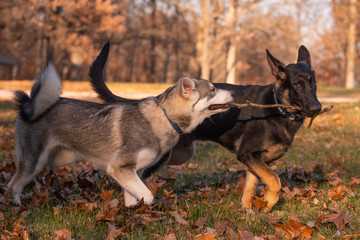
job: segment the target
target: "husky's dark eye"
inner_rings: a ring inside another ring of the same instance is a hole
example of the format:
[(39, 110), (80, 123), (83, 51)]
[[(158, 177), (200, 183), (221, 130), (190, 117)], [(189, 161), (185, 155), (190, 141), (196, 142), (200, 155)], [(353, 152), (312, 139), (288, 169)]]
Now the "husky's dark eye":
[(209, 91), (211, 92), (215, 92), (216, 88), (214, 87)]

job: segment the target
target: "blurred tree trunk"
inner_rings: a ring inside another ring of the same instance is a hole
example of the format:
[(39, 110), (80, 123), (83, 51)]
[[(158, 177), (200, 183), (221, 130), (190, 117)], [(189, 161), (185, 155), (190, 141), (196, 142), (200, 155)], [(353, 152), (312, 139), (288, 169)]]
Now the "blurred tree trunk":
[(162, 81), (160, 82), (165, 83), (167, 82), (167, 77), (168, 69), (169, 65), (170, 55), (169, 51), (167, 51), (166, 56), (163, 62), (163, 72)]
[(237, 13), (236, 15), (237, 7), (237, 1), (235, 0), (230, 0), (229, 7), (229, 14), (227, 23), (227, 27), (229, 31), (230, 37), (228, 44), (227, 58), (226, 61), (226, 83), (233, 84), (237, 83), (236, 82), (236, 43), (235, 39), (236, 25)]
[(200, 1), (203, 17), (202, 15), (202, 31), (199, 31), (201, 35), (202, 39), (201, 44), (201, 78), (209, 80), (210, 74), (210, 61), (209, 57), (210, 37), (210, 26), (211, 22), (209, 10), (210, 4), (210, 0), (201, 0), (203, 1)]
[(156, 25), (156, 10), (157, 12), (156, 0), (151, 0), (152, 14), (151, 12), (152, 30), (153, 33), (150, 39), (150, 74), (149, 78), (150, 82), (156, 82), (156, 55), (157, 57), (156, 50), (156, 37), (154, 31), (155, 33)]
[(138, 38), (134, 38), (136, 39), (134, 40), (129, 51), (129, 60), (127, 62), (129, 70), (127, 80), (128, 78), (130, 82), (136, 82), (136, 78), (134, 76), (134, 62), (135, 58), (136, 46), (137, 46), (139, 41)]
[(44, 41), (43, 37), (40, 37), (38, 40), (38, 52), (36, 68), (36, 75), (39, 76), (43, 70), (43, 57)]
[(346, 61), (345, 86), (347, 88), (354, 88), (355, 84), (355, 76), (354, 72), (355, 68), (356, 52), (355, 46), (356, 42), (356, 31), (357, 5), (357, 0), (350, 0), (349, 13), (349, 19), (350, 17), (347, 39)]

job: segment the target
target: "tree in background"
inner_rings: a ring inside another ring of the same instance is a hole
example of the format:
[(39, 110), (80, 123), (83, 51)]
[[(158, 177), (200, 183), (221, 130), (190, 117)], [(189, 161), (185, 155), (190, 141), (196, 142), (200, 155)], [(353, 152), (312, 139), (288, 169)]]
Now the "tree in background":
[(6, 2), (0, 6), (1, 22), (0, 34), (7, 37), (0, 37), (1, 44), (0, 50), (19, 57), (23, 63), (20, 77), (28, 78), (37, 74), (44, 68), (48, 61), (52, 61), (65, 79), (79, 79), (82, 72), (86, 73), (95, 53), (94, 47), (105, 41), (105, 39), (121, 34), (124, 29), (126, 1), (98, 0), (94, 1), (78, 0), (77, 1), (67, 0), (58, 1), (52, 0), (17, 0)]
[(357, 8), (357, 0), (350, 0), (349, 7), (348, 5), (349, 12), (349, 16), (348, 14), (349, 20), (349, 25), (347, 37), (346, 63), (345, 80), (345, 87), (348, 88), (354, 88), (355, 84), (355, 71), (356, 51), (355, 47), (356, 41), (356, 30)]
[(214, 82), (226, 82), (238, 84), (265, 84), (273, 81), (266, 62), (265, 49), (269, 50), (286, 63), (295, 61), (298, 47), (303, 43), (309, 48), (320, 85), (332, 84), (345, 86), (345, 79), (354, 71), (354, 77), (349, 77), (355, 85), (359, 70), (354, 66), (359, 65), (357, 29), (353, 30), (359, 20), (358, 14), (350, 14), (350, 6), (358, 6), (357, 0), (335, 0), (331, 1), (301, 0), (290, 1), (284, 0), (269, 1), (255, 0), (206, 0), (200, 1), (178, 0), (13, 0), (5, 0), (0, 2), (0, 52), (20, 58), (22, 62), (20, 74), (21, 79), (30, 79), (35, 77), (48, 61), (53, 61), (63, 79), (78, 80), (86, 80), (89, 66), (105, 42), (109, 39), (112, 45), (110, 56), (106, 68), (106, 79), (110, 81), (168, 83), (176, 81), (181, 74), (208, 79)]
[(356, 26), (359, 22), (359, 16), (357, 13), (359, 6), (358, 0), (332, 0), (330, 6), (330, 16), (332, 17), (331, 21), (327, 23), (327, 29), (318, 35), (321, 37), (315, 42), (316, 49), (318, 54), (315, 59), (318, 64), (318, 69), (317, 74), (322, 80), (323, 85), (328, 85), (345, 86), (348, 88), (353, 88), (356, 84), (356, 79), (359, 75), (359, 68), (354, 67), (360, 63), (358, 42), (359, 44), (358, 30)]

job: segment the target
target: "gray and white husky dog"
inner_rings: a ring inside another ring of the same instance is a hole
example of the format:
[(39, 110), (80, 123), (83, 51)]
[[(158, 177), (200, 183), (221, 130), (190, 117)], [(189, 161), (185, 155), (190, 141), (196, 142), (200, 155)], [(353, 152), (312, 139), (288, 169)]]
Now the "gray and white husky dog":
[(228, 110), (226, 103), (233, 101), (232, 91), (216, 89), (208, 80), (196, 79), (184, 76), (174, 85), (158, 96), (146, 98), (132, 103), (115, 103), (101, 104), (60, 97), (61, 89), (61, 82), (53, 66), (49, 65), (32, 87), (30, 96), (22, 91), (15, 91), (15, 98), (19, 113), (16, 120), (15, 139), (16, 143), (15, 148), (17, 163), (17, 170), (9, 184), (9, 188), (12, 192), (14, 202), (20, 204), (20, 196), (23, 189), (29, 182), (36, 179), (36, 175), (46, 166), (61, 166), (70, 164), (79, 158), (86, 159), (115, 179), (125, 192), (125, 206), (135, 205), (139, 200), (144, 199), (145, 204), (152, 204), (154, 197), (151, 192), (141, 180), (143, 171), (150, 168), (156, 169), (165, 164), (168, 158), (164, 157), (178, 141), (181, 134), (190, 132), (206, 118), (214, 114)]

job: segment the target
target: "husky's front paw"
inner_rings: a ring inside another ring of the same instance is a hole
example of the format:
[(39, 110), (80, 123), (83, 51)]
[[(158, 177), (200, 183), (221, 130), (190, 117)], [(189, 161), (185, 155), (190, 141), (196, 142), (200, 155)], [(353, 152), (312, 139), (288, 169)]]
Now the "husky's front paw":
[(124, 190), (124, 195), (125, 205), (126, 207), (130, 207), (136, 205), (138, 202), (137, 198), (130, 194), (129, 192), (125, 191)]
[(144, 203), (147, 205), (151, 205), (153, 203), (154, 199), (153, 195), (151, 194), (147, 196), (144, 196)]
[[(135, 197), (128, 192), (126, 190), (124, 193), (125, 206), (128, 207), (130, 207), (136, 205), (140, 200)], [(151, 205), (153, 202), (154, 198), (152, 194), (151, 193), (146, 196), (145, 195), (142, 199), (144, 199), (144, 204), (149, 205)]]

